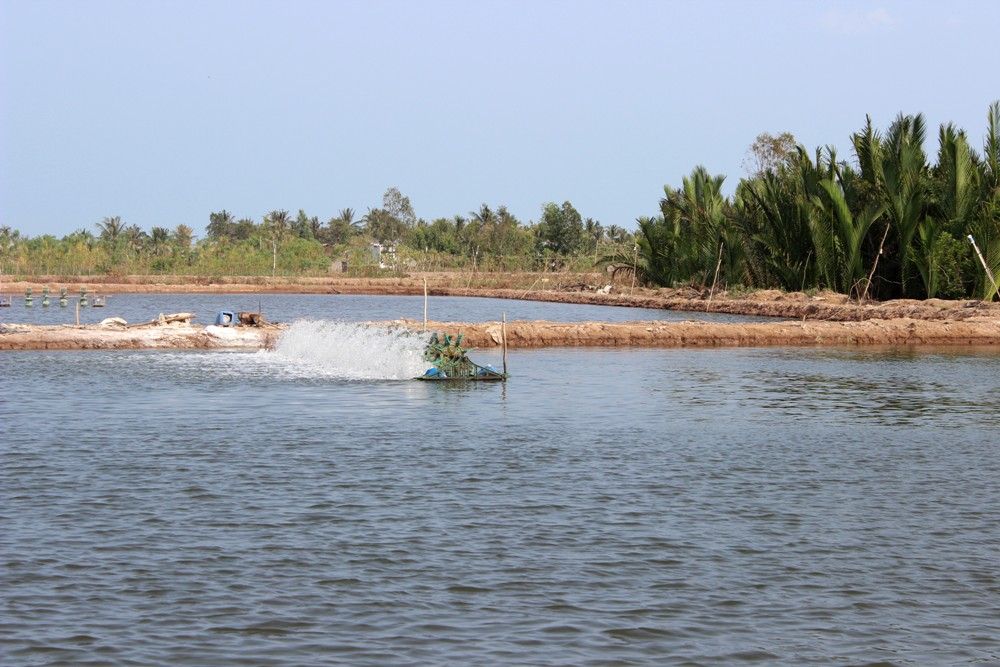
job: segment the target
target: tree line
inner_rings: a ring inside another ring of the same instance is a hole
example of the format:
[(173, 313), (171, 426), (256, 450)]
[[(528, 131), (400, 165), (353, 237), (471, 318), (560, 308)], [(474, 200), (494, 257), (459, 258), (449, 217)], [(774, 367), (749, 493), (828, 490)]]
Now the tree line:
[[(387, 189), (380, 204), (359, 215), (349, 207), (324, 220), (303, 211), (272, 210), (257, 220), (219, 211), (209, 214), (205, 237), (196, 240), (191, 226), (154, 227), (148, 232), (113, 215), (100, 221), (93, 232), (82, 229), (60, 239), (49, 235), (28, 238), (0, 225), (0, 271), (19, 274), (170, 273), (208, 275), (258, 275), (326, 273), (333, 258), (345, 257), (353, 269), (372, 265), (371, 242), (396, 245), (403, 269), (478, 268), (489, 270), (595, 269), (605, 267), (649, 285), (745, 288), (830, 289), (859, 298), (995, 297), (1000, 269), (1000, 101), (988, 108), (985, 143), (975, 149), (965, 131), (947, 123), (939, 126), (934, 160), (926, 155), (927, 131), (924, 116), (900, 114), (883, 133), (870, 120), (850, 137), (852, 159), (844, 161), (831, 145), (809, 151), (790, 134), (760, 135), (749, 150), (748, 176), (740, 180), (731, 196), (723, 194), (724, 178), (698, 165), (677, 187), (665, 185), (656, 215), (638, 217), (635, 231), (584, 217), (570, 202), (543, 204), (538, 220), (523, 223), (504, 206), (483, 205), (469, 213), (427, 220), (417, 217), (410, 199), (393, 186)], [(982, 260), (968, 239), (971, 235), (979, 246)]]
[(447, 268), (482, 267), (512, 270), (562, 268), (573, 259), (583, 257), (591, 269), (610, 245), (631, 243), (631, 232), (614, 224), (606, 227), (592, 218), (584, 218), (570, 202), (544, 204), (539, 221), (524, 224), (503, 205), (492, 207), (485, 203), (467, 214), (429, 220), (418, 218), (408, 197), (392, 186), (384, 193), (381, 206), (370, 208), (360, 217), (349, 207), (324, 221), (300, 209), (296, 216), (283, 209), (270, 210), (258, 220), (236, 216), (226, 210), (209, 213), (205, 237), (195, 241), (193, 229), (185, 224), (172, 229), (154, 227), (148, 232), (113, 215), (97, 223), (93, 232), (84, 228), (59, 239), (50, 235), (26, 237), (8, 227), (0, 226), (0, 267), (9, 273), (60, 274), (115, 273), (119, 274), (162, 273), (223, 275), (267, 275), (327, 272), (331, 259), (346, 257), (350, 266), (365, 268), (372, 263), (371, 242), (396, 246), (409, 268)]
[(485, 203), (467, 214), (426, 220), (415, 215), (410, 199), (392, 186), (383, 195), (382, 206), (369, 208), (361, 217), (348, 207), (324, 222), (300, 209), (294, 220), (286, 210), (274, 210), (265, 215), (259, 225), (252, 219), (236, 219), (227, 211), (212, 213), (206, 230), (208, 240), (234, 242), (249, 240), (256, 234), (262, 234), (273, 241), (272, 247), (288, 237), (317, 241), (325, 247), (339, 249), (357, 239), (404, 246), (414, 251), (441, 253), (465, 257), (566, 256), (597, 251), (603, 244), (628, 242), (631, 237), (629, 230), (613, 225), (606, 227), (591, 218), (584, 219), (570, 202), (545, 204), (538, 222), (525, 225), (502, 204), (494, 208)]

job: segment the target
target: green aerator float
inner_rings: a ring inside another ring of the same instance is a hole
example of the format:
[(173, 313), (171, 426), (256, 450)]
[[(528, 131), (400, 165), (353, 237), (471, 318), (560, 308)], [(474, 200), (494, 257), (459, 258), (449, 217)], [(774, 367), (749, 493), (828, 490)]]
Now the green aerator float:
[(504, 370), (500, 371), (488, 365), (482, 366), (475, 363), (468, 358), (466, 349), (462, 348), (462, 335), (458, 334), (455, 338), (445, 334), (441, 337), (433, 333), (424, 352), (424, 359), (433, 365), (424, 374), (416, 379), (424, 381), (503, 381), (507, 380), (506, 365), (506, 342), (505, 335), (503, 340), (504, 358)]

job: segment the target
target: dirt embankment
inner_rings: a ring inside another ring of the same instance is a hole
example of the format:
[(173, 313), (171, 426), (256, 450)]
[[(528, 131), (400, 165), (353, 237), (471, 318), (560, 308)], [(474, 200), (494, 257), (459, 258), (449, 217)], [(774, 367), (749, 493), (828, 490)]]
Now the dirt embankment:
[(1000, 317), (1000, 304), (990, 304), (979, 301), (915, 300), (901, 300), (860, 304), (851, 301), (845, 296), (832, 293), (811, 296), (801, 293), (784, 293), (776, 290), (762, 291), (743, 296), (730, 296), (725, 294), (709, 299), (692, 290), (667, 289), (655, 290), (637, 290), (632, 294), (615, 293), (605, 294), (592, 291), (536, 291), (529, 293), (506, 289), (487, 290), (458, 288), (446, 290), (448, 296), (473, 296), (510, 299), (526, 299), (549, 302), (617, 306), (682, 311), (770, 317), (801, 320), (850, 321), (904, 318), (922, 320), (964, 320), (976, 317)]
[[(603, 323), (599, 322), (562, 323), (538, 321), (515, 321), (507, 324), (507, 339), (509, 348), (566, 347), (691, 347), (848, 346), (968, 346), (1000, 348), (1000, 318), (975, 317), (962, 320), (924, 320), (908, 318), (843, 322), (821, 321), (790, 321), (751, 323), (725, 323), (700, 321)], [(273, 346), (284, 327), (275, 324), (262, 328), (228, 328), (178, 325), (130, 327), (0, 325), (0, 350), (147, 349), (258, 349)], [(452, 334), (462, 333), (468, 346), (481, 348), (496, 347), (502, 343), (500, 323), (445, 323), (431, 322), (428, 329)], [(371, 323), (380, 326), (401, 326), (416, 331), (422, 330), (422, 323), (414, 321)]]
[[(902, 319), (841, 322), (819, 321), (790, 321), (761, 323), (673, 322), (652, 321), (627, 323), (516, 321), (507, 324), (507, 340), (509, 348), (568, 347), (677, 347), (862, 346), (968, 346), (1000, 348), (1000, 319), (972, 318), (960, 321)], [(151, 349), (259, 349), (272, 346), (284, 328), (278, 324), (262, 328), (238, 328), (204, 327), (185, 324), (140, 328), (10, 325), (0, 326), (0, 350)], [(500, 323), (446, 323), (430, 322), (429, 329), (453, 334), (462, 333), (468, 346), (482, 349), (501, 345)], [(423, 325), (414, 321), (372, 323), (383, 326), (401, 326), (418, 332)]]
[(103, 350), (126, 349), (259, 349), (273, 345), (283, 328), (279, 326), (228, 328), (187, 324), (128, 327), (91, 325), (77, 326), (67, 325), (47, 326), (8, 324), (0, 324), (0, 350)]
[[(704, 321), (603, 323), (591, 322), (565, 323), (518, 321), (507, 323), (507, 340), (509, 348), (563, 347), (662, 347), (674, 348), (745, 347), (934, 346), (1000, 347), (1000, 319), (977, 318), (958, 321), (903, 319), (841, 322), (819, 321), (795, 321), (748, 323), (721, 323)], [(429, 323), (430, 329), (463, 335), (468, 346), (481, 348), (496, 347), (502, 343), (500, 323)], [(409, 328), (420, 329), (419, 322), (406, 322)]]

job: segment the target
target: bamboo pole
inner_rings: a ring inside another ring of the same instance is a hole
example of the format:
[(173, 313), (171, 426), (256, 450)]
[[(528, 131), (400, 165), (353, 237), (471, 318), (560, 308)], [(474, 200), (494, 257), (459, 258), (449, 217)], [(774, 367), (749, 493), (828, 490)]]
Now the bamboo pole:
[(528, 289), (524, 291), (520, 298), (524, 299), (541, 279), (540, 277), (534, 281)]
[(631, 284), (629, 292), (629, 296), (632, 296), (634, 289), (636, 281), (637, 273), (637, 259), (639, 248), (638, 244), (634, 244), (634, 250), (632, 278)]
[(988, 266), (973, 236), (970, 233), (967, 237), (973, 246), (980, 261), (995, 290), (998, 290), (998, 285), (993, 273)]
[(879, 248), (878, 254), (876, 255), (871, 272), (868, 275), (864, 291), (860, 297), (859, 302), (862, 303), (867, 300), (868, 294), (875, 271), (876, 271), (879, 259), (883, 254), (884, 245), (891, 225), (887, 223)]
[(722, 257), (723, 249), (724, 242), (720, 242), (720, 245), (718, 259), (708, 301), (709, 308), (713, 298), (718, 276), (721, 266)]
[(428, 315), (428, 284), (427, 279), (425, 276), (423, 279), (424, 302), (423, 315), (423, 330), (425, 333), (427, 329)]
[(506, 325), (506, 314), (504, 311), (502, 315), (501, 333), (502, 355), (502, 364), (503, 374), (506, 378), (507, 372), (507, 348)]

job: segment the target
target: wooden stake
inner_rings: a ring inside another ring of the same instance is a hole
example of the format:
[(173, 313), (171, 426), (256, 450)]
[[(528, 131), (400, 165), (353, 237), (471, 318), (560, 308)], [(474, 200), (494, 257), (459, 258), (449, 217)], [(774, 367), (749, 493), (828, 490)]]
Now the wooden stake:
[(971, 242), (982, 265), (995, 290), (998, 290), (998, 285), (993, 273), (988, 266), (973, 236), (970, 233), (967, 237)]
[(505, 311), (502, 315), (501, 337), (502, 351), (502, 365), (505, 378), (507, 374), (507, 349), (506, 326), (506, 314)]
[(540, 277), (535, 280), (527, 290), (522, 294), (520, 298), (523, 300), (541, 279)]
[(875, 271), (876, 271), (879, 259), (883, 255), (884, 246), (890, 227), (890, 223), (887, 223), (879, 248), (878, 253), (875, 258), (872, 269), (867, 278), (864, 290), (859, 299), (859, 303), (863, 303), (867, 300), (868, 294)]
[(634, 288), (636, 281), (637, 263), (637, 259), (639, 248), (636, 243), (634, 247), (633, 270), (632, 279), (629, 294), (629, 296), (632, 296)]
[(427, 329), (428, 315), (428, 286), (427, 279), (425, 276), (423, 280), (424, 296), (423, 325), (423, 330), (425, 333)]
[(708, 301), (708, 306), (710, 306), (713, 297), (719, 271), (721, 267), (722, 255), (724, 242), (720, 242), (720, 245), (718, 259)]
[(80, 304), (79, 299), (77, 299), (76, 306), (76, 325), (79, 326), (80, 324), (80, 320), (79, 316), (80, 312)]

